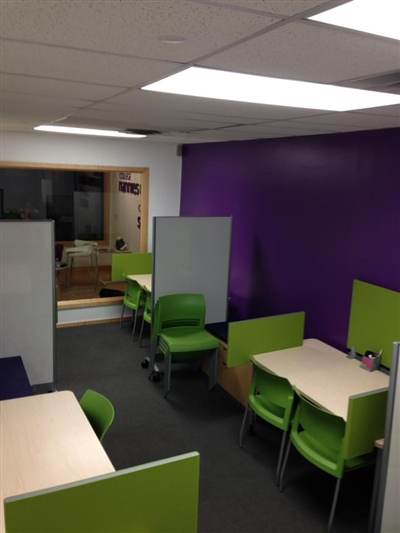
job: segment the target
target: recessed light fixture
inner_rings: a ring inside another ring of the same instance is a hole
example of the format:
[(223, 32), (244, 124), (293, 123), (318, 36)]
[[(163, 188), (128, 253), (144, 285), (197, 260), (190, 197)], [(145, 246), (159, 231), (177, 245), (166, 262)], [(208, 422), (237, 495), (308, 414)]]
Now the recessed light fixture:
[(394, 95), (390, 94), (323, 84), (258, 76), (196, 67), (191, 67), (185, 70), (141, 88), (145, 90), (183, 95), (279, 106), (336, 111), (346, 111), (392, 105), (400, 103), (400, 95)]
[(312, 20), (338, 26), (394, 39), (400, 40), (400, 2), (397, 0), (354, 0), (350, 2), (339, 6), (308, 18)]
[(109, 137), (126, 138), (142, 138), (147, 136), (143, 134), (130, 134), (117, 131), (109, 130), (103, 130), (83, 128), (69, 127), (59, 126), (45, 125), (41, 125), (34, 128), (34, 130), (41, 131), (56, 133), (76, 134), (80, 135), (101, 136)]

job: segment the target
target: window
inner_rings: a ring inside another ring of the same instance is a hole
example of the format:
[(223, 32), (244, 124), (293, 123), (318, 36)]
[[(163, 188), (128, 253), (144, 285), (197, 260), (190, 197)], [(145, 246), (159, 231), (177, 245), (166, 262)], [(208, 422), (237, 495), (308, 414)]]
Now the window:
[(75, 239), (90, 240), (104, 240), (104, 172), (51, 170), (27, 169), (6, 169), (2, 168), (0, 172), (0, 187), (4, 192), (4, 218), (15, 218), (53, 219), (55, 223), (55, 241), (71, 241)]

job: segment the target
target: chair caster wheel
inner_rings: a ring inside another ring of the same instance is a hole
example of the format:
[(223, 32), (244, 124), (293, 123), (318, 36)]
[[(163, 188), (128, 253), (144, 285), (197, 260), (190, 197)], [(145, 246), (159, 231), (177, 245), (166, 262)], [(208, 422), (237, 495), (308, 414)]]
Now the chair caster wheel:
[(152, 381), (158, 382), (160, 379), (160, 375), (156, 372), (152, 372), (149, 376), (149, 380)]
[(145, 369), (149, 367), (149, 361), (145, 359), (145, 361), (144, 359), (141, 363), (141, 367)]

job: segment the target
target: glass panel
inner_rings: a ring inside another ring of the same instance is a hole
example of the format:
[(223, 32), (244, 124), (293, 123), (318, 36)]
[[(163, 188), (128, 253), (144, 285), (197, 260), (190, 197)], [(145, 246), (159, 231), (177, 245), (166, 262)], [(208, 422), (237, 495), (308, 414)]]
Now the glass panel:
[(4, 218), (15, 218), (50, 219), (55, 220), (55, 241), (72, 241), (76, 239), (100, 241), (104, 239), (104, 172), (23, 169), (0, 169), (0, 187), (4, 192)]

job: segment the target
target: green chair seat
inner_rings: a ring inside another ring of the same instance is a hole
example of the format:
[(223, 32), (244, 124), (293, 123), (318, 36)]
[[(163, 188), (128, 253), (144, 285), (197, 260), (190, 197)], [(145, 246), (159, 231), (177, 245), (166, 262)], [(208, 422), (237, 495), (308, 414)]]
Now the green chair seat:
[(182, 354), (186, 352), (193, 355), (197, 353), (208, 351), (212, 352), (217, 349), (219, 345), (217, 339), (204, 331), (191, 331), (185, 332), (185, 328), (176, 328), (179, 330), (162, 333), (159, 339), (159, 346), (164, 348), (167, 354)]

